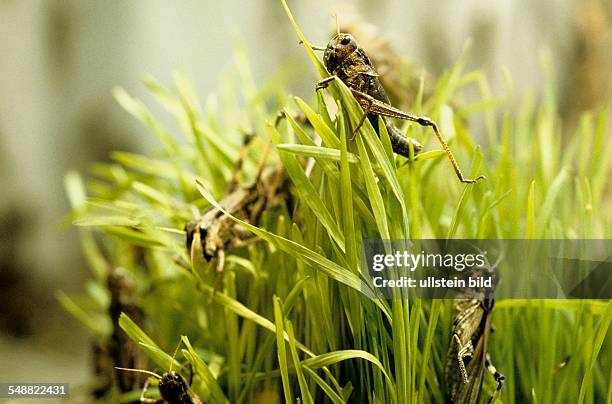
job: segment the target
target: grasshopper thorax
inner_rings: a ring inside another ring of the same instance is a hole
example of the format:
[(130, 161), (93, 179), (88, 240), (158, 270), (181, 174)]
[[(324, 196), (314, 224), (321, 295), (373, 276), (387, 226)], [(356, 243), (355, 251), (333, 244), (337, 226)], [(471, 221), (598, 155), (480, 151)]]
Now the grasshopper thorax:
[(354, 52), (358, 49), (358, 45), (355, 39), (351, 34), (345, 33), (339, 33), (328, 43), (324, 53), (323, 61), (328, 71), (333, 74), (340, 65)]

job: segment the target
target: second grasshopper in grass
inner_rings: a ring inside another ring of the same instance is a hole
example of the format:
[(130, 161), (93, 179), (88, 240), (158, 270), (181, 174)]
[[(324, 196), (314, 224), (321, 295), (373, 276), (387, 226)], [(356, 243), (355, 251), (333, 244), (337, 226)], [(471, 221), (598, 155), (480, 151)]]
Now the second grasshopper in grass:
[[(235, 173), (229, 184), (227, 193), (220, 203), (231, 215), (255, 225), (257, 225), (264, 211), (274, 205), (281, 199), (285, 199), (286, 193), (285, 185), (287, 179), (284, 168), (279, 164), (267, 167), (265, 165), (265, 156), (253, 181), (245, 185), (240, 185), (240, 175), (247, 155), (249, 143), (252, 137), (248, 136), (242, 149)], [(193, 261), (195, 253), (202, 254), (205, 260), (209, 261), (216, 257), (218, 261), (216, 267), (217, 274), (223, 273), (226, 251), (231, 248), (239, 248), (259, 239), (246, 230), (240, 227), (232, 218), (215, 207), (202, 214), (195, 222), (185, 224), (186, 240), (186, 246)]]
[[(446, 360), (445, 375), (448, 398), (454, 404), (476, 404), (480, 402), (482, 384), (485, 368), (491, 373), (497, 383), (497, 387), (493, 395), (489, 398), (488, 403), (496, 401), (500, 393), (505, 377), (499, 373), (492, 363), (488, 351), (488, 342), (493, 329), (492, 320), (492, 313), (494, 305), (493, 290), (489, 291), (467, 288), (460, 292), (454, 301), (453, 308), (454, 314), (452, 328), (452, 334)], [(489, 274), (496, 278), (495, 268), (485, 267), (480, 270), (480, 274)]]

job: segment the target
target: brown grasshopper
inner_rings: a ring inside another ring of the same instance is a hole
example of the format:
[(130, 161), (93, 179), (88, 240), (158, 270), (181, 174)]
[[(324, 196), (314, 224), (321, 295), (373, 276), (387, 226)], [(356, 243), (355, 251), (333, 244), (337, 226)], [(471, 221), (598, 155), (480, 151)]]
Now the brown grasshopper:
[(364, 114), (354, 130), (355, 135), (367, 117), (377, 134), (379, 133), (378, 122), (378, 116), (382, 116), (386, 128), (389, 135), (394, 153), (410, 158), (412, 149), (412, 155), (419, 153), (424, 147), (415, 140), (404, 136), (402, 132), (389, 121), (388, 117), (401, 119), (415, 122), (422, 126), (428, 126), (433, 129), (437, 138), (447, 155), (459, 180), (463, 183), (474, 183), (486, 177), (481, 175), (473, 179), (465, 178), (453, 154), (435, 122), (427, 117), (413, 115), (391, 106), (389, 99), (379, 79), (379, 75), (365, 52), (358, 44), (351, 34), (341, 32), (337, 21), (337, 35), (324, 47), (311, 46), (313, 50), (324, 51), (323, 60), (326, 68), (331, 76), (320, 81), (317, 85), (317, 90), (325, 88), (332, 81), (338, 78), (345, 83), (364, 110)]
[(146, 370), (138, 369), (121, 368), (117, 367), (118, 370), (142, 373), (155, 377), (159, 380), (158, 388), (162, 399), (154, 399), (145, 397), (149, 384), (149, 378), (145, 383), (140, 398), (140, 402), (144, 404), (201, 404), (203, 403), (199, 397), (189, 386), (183, 377), (177, 373), (171, 370), (160, 375)]
[(169, 370), (161, 375), (147, 370), (130, 368), (116, 367), (114, 368), (121, 371), (136, 373), (140, 373), (155, 377), (159, 380), (158, 388), (161, 399), (156, 399), (145, 397), (149, 384), (149, 379), (146, 380), (140, 397), (140, 402), (144, 404), (202, 404), (203, 402), (199, 397), (189, 386), (189, 385), (182, 376), (172, 370), (172, 366), (181, 343), (179, 343), (172, 358)]
[[(96, 351), (101, 355), (96, 357), (102, 361), (101, 365), (105, 366), (104, 370), (108, 369), (105, 362), (110, 361), (114, 366), (129, 367), (141, 367), (146, 365), (146, 359), (136, 343), (129, 338), (119, 325), (119, 318), (122, 313), (126, 314), (138, 324), (142, 324), (144, 320), (144, 312), (138, 298), (136, 282), (128, 271), (120, 267), (113, 267), (109, 272), (107, 278), (107, 287), (110, 294), (110, 302), (108, 310), (109, 317), (112, 321), (113, 329), (111, 337), (106, 347), (99, 347)], [(120, 391), (125, 392), (133, 390), (136, 386), (141, 385), (142, 380), (139, 376), (116, 372), (114, 378)], [(103, 358), (104, 354), (108, 355), (108, 358)], [(104, 394), (103, 390), (98, 394)]]
[[(493, 327), (491, 322), (494, 298), (485, 294), (482, 298), (477, 298), (474, 293), (478, 291), (467, 291), (461, 293), (455, 300), (453, 305), (454, 317), (451, 340), (446, 360), (445, 376), (447, 385), (447, 392), (451, 403), (472, 404), (479, 404), (482, 382), (485, 368), (491, 373), (498, 384), (495, 392), (488, 402), (490, 404), (496, 400), (501, 390), (505, 377), (495, 369), (486, 348)], [(483, 268), (488, 272), (493, 272), (493, 268)]]
[(136, 282), (131, 273), (122, 267), (116, 267), (107, 262), (108, 268), (106, 279), (106, 285), (110, 298), (107, 314), (112, 324), (112, 333), (108, 338), (98, 339), (92, 344), (93, 364), (95, 379), (91, 386), (91, 393), (97, 399), (103, 399), (115, 385), (120, 392), (124, 393), (132, 390), (136, 387), (141, 385), (144, 379), (139, 375), (116, 372), (113, 368), (114, 366), (129, 367), (145, 367), (147, 360), (137, 343), (131, 340), (119, 325), (120, 314), (125, 313), (137, 324), (143, 324), (145, 315), (141, 306)]
[[(226, 196), (220, 201), (220, 205), (224, 208), (233, 216), (253, 224), (257, 224), (266, 209), (275, 205), (285, 192), (286, 177), (284, 169), (280, 164), (269, 167), (264, 166), (265, 157), (260, 166), (254, 181), (244, 186), (239, 185), (240, 174), (247, 154), (247, 146), (251, 138), (247, 136), (234, 176), (230, 182)], [(223, 271), (226, 251), (232, 248), (239, 248), (259, 240), (250, 233), (239, 226), (227, 215), (213, 207), (194, 222), (185, 225), (186, 239), (186, 246), (193, 260), (196, 252), (201, 249), (204, 259), (209, 262), (214, 256), (218, 259), (216, 270), (218, 274)]]

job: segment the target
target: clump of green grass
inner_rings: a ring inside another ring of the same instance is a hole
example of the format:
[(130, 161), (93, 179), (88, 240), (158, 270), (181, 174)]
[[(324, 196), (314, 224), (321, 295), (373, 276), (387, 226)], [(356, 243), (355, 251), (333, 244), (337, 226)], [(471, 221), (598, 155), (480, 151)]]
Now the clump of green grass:
[[(337, 81), (329, 88), (339, 112), (333, 114), (321, 92), (312, 103), (287, 96), (281, 83), (272, 82), (258, 89), (251, 78), (245, 53), (238, 52), (236, 71), (224, 84), (220, 99), (211, 95), (202, 108), (187, 79), (178, 74), (171, 90), (148, 77), (144, 82), (157, 102), (177, 121), (176, 131), (163, 127), (145, 104), (117, 88), (114, 93), (119, 103), (158, 138), (161, 148), (152, 155), (116, 152), (111, 163), (94, 165), (86, 184), (76, 172), (66, 175), (66, 187), (82, 237), (83, 251), (93, 274), (82, 297), (72, 298), (60, 293), (59, 300), (103, 342), (109, 338), (112, 325), (106, 314), (110, 298), (104, 282), (109, 267), (124, 267), (136, 279), (146, 320), (139, 326), (123, 315), (119, 323), (128, 336), (138, 343), (156, 368), (167, 371), (175, 345), (182, 337), (185, 347), (176, 358), (177, 364), (191, 362), (195, 373), (193, 389), (207, 402), (250, 402), (264, 397), (276, 402), (413, 402), (445, 402), (444, 361), (450, 338), (451, 302), (405, 298), (388, 301), (373, 300), (362, 294), (362, 239), (475, 238), (607, 238), (612, 232), (607, 216), (611, 147), (606, 142), (608, 109), (585, 114), (576, 133), (564, 144), (552, 81), (542, 101), (527, 97), (516, 109), (509, 98), (492, 100), (485, 75), (481, 71), (463, 72), (463, 59), (439, 80), (434, 95), (413, 112), (437, 118), (463, 168), (472, 175), (484, 173), (488, 179), (474, 186), (460, 184), (428, 131), (416, 126), (406, 127), (409, 135), (428, 145), (431, 151), (412, 161), (393, 155), (387, 133), (378, 137), (367, 120), (354, 141), (349, 140), (362, 111), (346, 87)], [(502, 402), (579, 403), (612, 402), (610, 336), (612, 303), (597, 301), (532, 301), (510, 300), (496, 303), (490, 351), (498, 369), (507, 376), (501, 397)], [(275, 144), (274, 160), (281, 160), (292, 182), (296, 206), (291, 212), (285, 205), (266, 214), (260, 225), (241, 224), (265, 241), (230, 253), (220, 290), (213, 294), (214, 263), (192, 262), (185, 248), (183, 225), (193, 219), (193, 209), (204, 211), (221, 199), (238, 157), (241, 139), (245, 131), (257, 134), (245, 168), (245, 178), (252, 178), (267, 142)], [(478, 148), (467, 123), (472, 119), (485, 119), (488, 145)], [(479, 89), (483, 99), (462, 108), (449, 106), (471, 85)], [(313, 65), (322, 76), (327, 74), (305, 40)], [(276, 128), (272, 124), (279, 110), (287, 111), (287, 121)], [(482, 395), (492, 392), (496, 384), (486, 374)], [(302, 125), (291, 117), (297, 111), (305, 114), (310, 126)], [(134, 395), (110, 392), (113, 401), (134, 399)], [(301, 162), (310, 157), (316, 162), (308, 176)], [(571, 359), (563, 369), (556, 367), (568, 354)], [(315, 133), (322, 141), (318, 147), (312, 139)]]

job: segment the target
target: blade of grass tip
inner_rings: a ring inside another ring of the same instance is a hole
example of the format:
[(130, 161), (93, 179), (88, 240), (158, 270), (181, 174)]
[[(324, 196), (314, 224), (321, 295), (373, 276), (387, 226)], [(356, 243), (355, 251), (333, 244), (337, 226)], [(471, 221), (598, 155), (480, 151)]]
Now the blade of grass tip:
[(538, 404), (539, 401), (538, 400), (535, 390), (535, 388), (533, 388), (531, 389), (531, 393), (532, 399), (534, 404)]
[(319, 147), (311, 137), (302, 127), (296, 120), (291, 113), (287, 108), (283, 108), (282, 113), (287, 121), (289, 122), (291, 128), (294, 131), (295, 135), (301, 144), (310, 146), (315, 147)]
[(152, 346), (156, 346), (156, 343), (137, 325), (124, 313), (120, 313), (119, 325), (122, 330), (125, 331), (128, 336), (137, 343), (142, 342)]
[(340, 142), (336, 134), (332, 128), (325, 123), (324, 119), (311, 108), (308, 104), (298, 97), (294, 97), (294, 99), (299, 108), (303, 111), (313, 128), (321, 138), (323, 144), (332, 148), (338, 149)]
[(210, 163), (219, 156), (213, 155), (212, 151), (215, 150), (214, 139), (212, 143), (202, 129), (200, 122), (201, 120), (201, 108), (188, 79), (184, 74), (176, 73), (174, 76), (179, 98), (185, 113), (187, 120), (188, 129), (193, 137), (197, 151), (201, 157), (197, 161), (202, 168), (204, 176), (210, 180), (217, 191), (223, 188), (224, 177), (220, 166), (215, 164)]
[(449, 103), (452, 96), (460, 84), (460, 80), (462, 76), (464, 68), (468, 59), (467, 57), (472, 47), (473, 43), (473, 39), (469, 39), (465, 42), (460, 55), (448, 76), (445, 86), (440, 87), (441, 91), (436, 91), (436, 94), (430, 100), (428, 104), (432, 106), (440, 106)]
[[(139, 154), (124, 152), (111, 152), (111, 158), (127, 168), (146, 174), (152, 175), (156, 177), (174, 180), (178, 178), (175, 171), (176, 166), (163, 160), (153, 159)], [(181, 169), (182, 174), (185, 175), (191, 183), (198, 177), (194, 174)]]
[(166, 247), (159, 240), (157, 237), (152, 236), (145, 234), (141, 231), (135, 230), (129, 227), (111, 226), (105, 226), (104, 229), (106, 233), (116, 236), (124, 240), (135, 244), (139, 246), (153, 248), (157, 248)]
[[(240, 84), (243, 94), (247, 101), (253, 100), (257, 93), (257, 87), (250, 68), (250, 64), (243, 38), (235, 37), (234, 40), (234, 64), (240, 79)], [(261, 120), (265, 122), (265, 119)]]
[(287, 357), (284, 335), (283, 317), (281, 308), (280, 299), (274, 295), (273, 301), (274, 307), (274, 315), (276, 327), (277, 353), (283, 388), (285, 402), (289, 403), (293, 402), (291, 387), (289, 376)]
[(606, 311), (603, 317), (600, 321), (593, 344), (593, 347), (590, 360), (581, 384), (578, 403), (583, 403), (585, 399), (587, 384), (592, 378), (592, 372), (604, 342), (612, 321), (612, 300), (607, 305)]
[(306, 276), (297, 281), (285, 299), (285, 303), (283, 305), (283, 311), (288, 315), (291, 311), (295, 303), (298, 299), (301, 294), (304, 293), (304, 288), (308, 285), (305, 283), (313, 278), (310, 276), (306, 275)]
[(84, 183), (79, 173), (75, 171), (69, 171), (64, 178), (64, 187), (69, 201), (72, 209), (76, 210), (83, 207), (86, 203), (87, 197)]
[(88, 328), (98, 336), (104, 338), (108, 337), (111, 333), (112, 325), (106, 316), (99, 319), (82, 309), (77, 303), (62, 291), (57, 291), (54, 295), (64, 309), (83, 324), (84, 326)]
[[(465, 207), (468, 198), (471, 194), (473, 190), (473, 184), (466, 184), (458, 202), (449, 230), (447, 234), (447, 239), (451, 239), (454, 237), (464, 212)], [(476, 146), (473, 160), (471, 165), (472, 169), (472, 175), (474, 178), (477, 174), (479, 172), (482, 160), (482, 155), (480, 152), (480, 147)]]
[(281, 3), (288, 17), (302, 44), (305, 48), (310, 57), (312, 62), (315, 66), (318, 72), (322, 78), (329, 76), (325, 68), (314, 52), (310, 44), (305, 37), (299, 28), (285, 0), (281, 0)]
[(113, 96), (117, 102), (121, 105), (121, 107), (147, 127), (162, 143), (169, 153), (175, 153), (179, 150), (179, 146), (175, 140), (157, 121), (149, 110), (142, 101), (132, 97), (121, 87), (115, 87), (112, 91)]
[(562, 168), (549, 187), (544, 200), (538, 213), (538, 216), (536, 222), (536, 232), (537, 238), (543, 238), (546, 228), (550, 221), (550, 218), (554, 210), (556, 201), (568, 177), (568, 171), (566, 168)]
[(183, 204), (171, 196), (170, 194), (159, 191), (158, 189), (139, 181), (132, 182), (132, 187), (136, 192), (140, 194), (147, 199), (154, 203), (158, 204), (162, 208), (170, 208), (173, 210), (177, 210), (183, 207)]
[(414, 159), (415, 162), (423, 162), (427, 160), (440, 157), (446, 155), (446, 152), (443, 150), (432, 150), (430, 151), (424, 152), (417, 155)]
[(328, 110), (323, 93), (323, 91), (316, 91), (317, 101), (319, 112), (324, 121), (329, 127), (333, 127), (333, 123)]
[(420, 73), (418, 76), (419, 84), (416, 95), (414, 99), (412, 110), (416, 113), (421, 115), (422, 108), (424, 91), (425, 83), (425, 70), (426, 69), (422, 68)]
[(285, 320), (286, 331), (288, 336), (289, 345), (293, 363), (297, 378), (300, 389), (301, 397), (302, 401), (307, 404), (314, 404), (312, 397), (309, 390), (308, 385), (304, 376), (302, 367), (297, 350), (295, 344), (295, 340), (292, 323), (288, 320)]
[(178, 369), (180, 367), (180, 363), (160, 349), (158, 345), (137, 325), (124, 313), (121, 313), (119, 320), (119, 326), (128, 336), (131, 339), (138, 344), (143, 347), (148, 356), (162, 369), (169, 369), (171, 366)]
[(485, 122), (489, 136), (489, 140), (490, 144), (499, 144), (498, 134), (499, 134), (496, 117), (497, 117), (495, 106), (504, 104), (504, 98), (493, 98), (490, 87), (489, 81), (484, 73), (479, 78), (478, 82), (485, 114)]
[(97, 227), (110, 226), (124, 226), (135, 227), (140, 225), (142, 223), (138, 220), (118, 215), (102, 215), (98, 216), (90, 215), (91, 216), (79, 219), (73, 221), (73, 225), (78, 226), (89, 227), (93, 226)]
[[(88, 265), (94, 274), (95, 278), (101, 281), (105, 279), (108, 269), (108, 265), (104, 256), (90, 231), (82, 229), (79, 231), (82, 248)], [(82, 178), (78, 173), (72, 171), (67, 173), (64, 179), (64, 186), (71, 206), (75, 213), (79, 213), (83, 210), (87, 200), (85, 185)]]
[(165, 108), (167, 112), (174, 116), (180, 115), (182, 110), (180, 102), (174, 94), (173, 94), (166, 88), (156, 79), (152, 75), (147, 75), (143, 78), (143, 82), (148, 89), (160, 105)]
[(493, 209), (506, 199), (512, 192), (512, 189), (508, 189), (508, 190), (498, 197), (489, 203), (485, 200), (488, 193), (486, 193), (483, 199), (484, 206), (487, 206), (482, 211), (479, 220), (478, 229), (477, 234), (479, 239), (486, 238), (486, 230), (487, 228), (486, 223), (489, 222), (489, 223), (493, 222), (494, 224), (495, 232), (500, 233), (498, 223), (498, 216), (496, 211), (493, 211)]
[[(324, 159), (337, 162), (341, 161), (340, 150), (336, 149), (319, 146), (315, 146), (296, 144), (278, 144), (276, 149), (305, 157), (312, 157), (316, 159)], [(358, 157), (352, 153), (348, 153), (347, 158), (349, 163), (358, 163), (359, 161)]]

